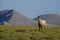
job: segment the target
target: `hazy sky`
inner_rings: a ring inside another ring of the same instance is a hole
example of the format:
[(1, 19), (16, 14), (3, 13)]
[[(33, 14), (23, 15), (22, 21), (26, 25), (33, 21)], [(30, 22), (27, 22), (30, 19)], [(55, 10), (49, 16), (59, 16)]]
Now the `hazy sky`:
[(37, 16), (42, 14), (53, 13), (58, 13), (59, 15), (60, 11), (60, 0), (0, 0), (0, 10), (1, 10), (5, 9), (3, 10), (8, 9), (13, 9), (19, 12), (28, 17), (33, 18)]

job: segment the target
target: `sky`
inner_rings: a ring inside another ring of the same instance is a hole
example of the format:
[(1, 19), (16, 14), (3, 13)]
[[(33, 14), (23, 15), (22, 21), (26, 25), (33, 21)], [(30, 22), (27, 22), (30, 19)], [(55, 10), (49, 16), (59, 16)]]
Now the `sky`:
[(0, 0), (0, 10), (12, 9), (17, 11), (18, 12), (30, 18), (34, 18), (38, 16), (39, 15), (48, 14), (52, 13), (50, 14), (54, 13), (57, 14), (55, 13), (60, 14), (60, 0)]

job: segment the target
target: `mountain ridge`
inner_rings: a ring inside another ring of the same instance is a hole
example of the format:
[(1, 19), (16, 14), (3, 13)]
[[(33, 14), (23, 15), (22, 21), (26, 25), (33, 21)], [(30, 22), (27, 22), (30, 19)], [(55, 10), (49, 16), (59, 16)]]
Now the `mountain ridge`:
[[(0, 16), (1, 14), (0, 19), (0, 24), (2, 24), (3, 26), (4, 22), (6, 23), (9, 23), (13, 25), (26, 26), (35, 26), (36, 24), (36, 22), (29, 18), (16, 11), (14, 10), (2, 10), (4, 11), (0, 11)], [(1, 21), (1, 19), (2, 19), (2, 20)]]
[[(42, 18), (43, 19), (47, 21), (47, 24), (51, 25), (55, 25), (60, 26), (60, 15), (56, 14), (43, 14), (45, 15), (40, 15)], [(32, 19), (35, 21), (39, 20), (38, 19), (37, 17)]]

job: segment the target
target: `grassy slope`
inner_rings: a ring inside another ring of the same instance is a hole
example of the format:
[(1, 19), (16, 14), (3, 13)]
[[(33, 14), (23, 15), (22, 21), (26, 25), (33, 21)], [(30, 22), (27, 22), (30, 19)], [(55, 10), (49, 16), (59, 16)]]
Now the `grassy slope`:
[(6, 26), (0, 26), (0, 40), (60, 40), (60, 27), (47, 27), (47, 29), (46, 30), (42, 30), (41, 32), (38, 31), (38, 27), (32, 27), (28, 26), (30, 27), (26, 26), (22, 27), (23, 26), (8, 26), (10, 27)]

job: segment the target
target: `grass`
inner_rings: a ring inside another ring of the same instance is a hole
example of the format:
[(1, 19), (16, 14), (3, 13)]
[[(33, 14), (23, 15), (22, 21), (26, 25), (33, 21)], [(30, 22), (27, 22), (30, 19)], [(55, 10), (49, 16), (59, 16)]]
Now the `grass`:
[(47, 29), (46, 30), (42, 30), (41, 32), (38, 31), (38, 27), (36, 26), (37, 27), (33, 26), (0, 26), (0, 40), (60, 40), (60, 27), (47, 27)]

